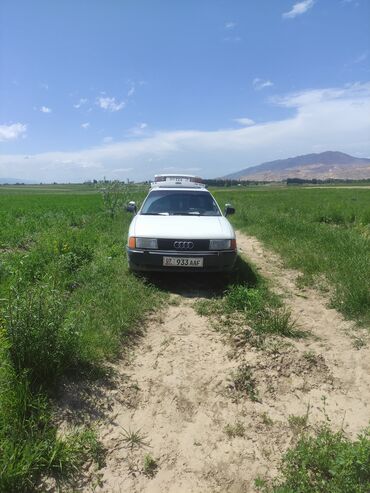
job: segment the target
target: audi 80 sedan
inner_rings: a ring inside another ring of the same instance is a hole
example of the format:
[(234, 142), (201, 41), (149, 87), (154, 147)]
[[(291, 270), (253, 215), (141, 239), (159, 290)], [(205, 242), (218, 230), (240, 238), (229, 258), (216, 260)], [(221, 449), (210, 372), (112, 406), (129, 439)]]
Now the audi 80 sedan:
[(183, 271), (226, 272), (232, 270), (237, 256), (237, 250), (235, 233), (226, 216), (235, 212), (234, 208), (227, 203), (223, 214), (215, 199), (198, 177), (190, 175), (156, 175), (150, 190), (141, 207), (137, 212), (135, 202), (130, 202), (125, 209), (135, 214), (129, 228), (127, 247), (127, 251), (129, 267), (132, 271)]

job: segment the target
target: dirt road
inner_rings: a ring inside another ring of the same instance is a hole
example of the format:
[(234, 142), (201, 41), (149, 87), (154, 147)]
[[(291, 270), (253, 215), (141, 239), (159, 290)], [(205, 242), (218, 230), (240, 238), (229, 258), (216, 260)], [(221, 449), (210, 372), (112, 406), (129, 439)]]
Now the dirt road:
[[(256, 239), (238, 234), (238, 244), (242, 253), (258, 267), (263, 275), (271, 279), (274, 289), (282, 295), (301, 329), (310, 333), (307, 338), (293, 341), (272, 353), (247, 348), (236, 358), (221, 334), (213, 330), (208, 319), (197, 314), (192, 306), (197, 299), (215, 295), (214, 289), (197, 281), (183, 287), (179, 278), (166, 288), (174, 293), (172, 303), (160, 316), (151, 321), (130, 363), (125, 362), (116, 366), (118, 389), (104, 389), (106, 399), (112, 406), (100, 425), (100, 437), (108, 451), (105, 467), (99, 473), (101, 485), (86, 485), (83, 491), (172, 493), (253, 492), (255, 477), (274, 477), (283, 452), (295, 441), (296, 431), (288, 417), (307, 415), (310, 424), (329, 419), (334, 428), (343, 426), (352, 437), (369, 423), (370, 415), (370, 360), (368, 347), (355, 348), (351, 336), (353, 323), (345, 321), (335, 310), (327, 308), (322, 296), (313, 290), (299, 290), (294, 282), (298, 273), (284, 269), (278, 257), (265, 249)], [(227, 391), (230, 374), (243, 361), (253, 366), (261, 401), (253, 403), (248, 397), (233, 400)], [(229, 437), (224, 427), (241, 425), (241, 436)]]

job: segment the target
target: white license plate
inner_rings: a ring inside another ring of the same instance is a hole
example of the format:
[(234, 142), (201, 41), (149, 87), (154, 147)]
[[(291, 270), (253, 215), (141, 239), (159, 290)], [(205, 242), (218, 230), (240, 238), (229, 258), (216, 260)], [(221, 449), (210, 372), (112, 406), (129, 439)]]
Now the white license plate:
[(165, 257), (167, 256), (163, 257), (163, 266), (180, 267), (199, 267), (199, 268), (203, 267), (203, 258), (199, 258), (173, 257)]

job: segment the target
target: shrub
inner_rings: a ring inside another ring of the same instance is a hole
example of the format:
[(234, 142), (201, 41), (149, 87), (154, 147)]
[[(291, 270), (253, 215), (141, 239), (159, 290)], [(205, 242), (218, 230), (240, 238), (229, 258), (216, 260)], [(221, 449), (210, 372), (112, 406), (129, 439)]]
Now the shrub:
[(103, 181), (98, 184), (98, 187), (102, 195), (104, 207), (104, 209), (109, 215), (112, 219), (115, 217), (118, 212), (130, 199), (129, 195), (131, 191), (130, 185), (126, 185), (116, 180), (112, 181)]

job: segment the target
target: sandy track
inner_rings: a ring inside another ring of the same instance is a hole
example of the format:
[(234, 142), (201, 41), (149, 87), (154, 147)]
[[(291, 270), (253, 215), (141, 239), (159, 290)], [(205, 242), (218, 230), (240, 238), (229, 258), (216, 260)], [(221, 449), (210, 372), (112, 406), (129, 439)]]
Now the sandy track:
[[(338, 426), (342, 423), (349, 434), (354, 435), (370, 423), (370, 352), (367, 346), (361, 349), (355, 349), (351, 335), (362, 332), (356, 328), (353, 322), (344, 320), (343, 316), (335, 310), (328, 308), (328, 301), (324, 296), (314, 289), (299, 289), (296, 285), (296, 280), (300, 273), (293, 270), (284, 269), (280, 258), (275, 254), (266, 250), (256, 238), (247, 236), (239, 233), (238, 240), (238, 246), (258, 268), (262, 275), (270, 280), (275, 291), (283, 296), (285, 304), (289, 307), (298, 326), (312, 335), (305, 340), (294, 343), (296, 349), (302, 351), (312, 351), (321, 356), (327, 368), (326, 377), (330, 374), (327, 385), (321, 385), (315, 391), (307, 392), (305, 400), (298, 394), (297, 400), (310, 402), (312, 408), (311, 414), (319, 416), (322, 406), (318, 406), (318, 401), (324, 395), (326, 399), (326, 410), (333, 423)], [(288, 407), (291, 403), (291, 396), (287, 395)], [(325, 379), (325, 374), (320, 378)]]
[[(223, 428), (228, 423), (234, 423), (237, 418), (242, 419), (242, 407), (223, 395), (227, 377), (235, 363), (227, 359), (227, 349), (218, 335), (208, 327), (208, 321), (196, 314), (189, 301), (183, 301), (180, 306), (170, 306), (162, 320), (151, 324), (141, 348), (137, 350), (135, 361), (130, 369), (130, 377), (135, 379), (140, 390), (140, 399), (135, 409), (126, 409), (117, 403), (112, 414), (112, 424), (102, 435), (105, 447), (114, 451), (108, 455), (107, 467), (104, 471), (102, 491), (185, 492), (226, 491), (242, 491), (234, 487), (250, 474), (239, 470), (243, 466), (242, 453), (247, 446), (253, 454), (253, 443), (242, 439), (237, 444), (227, 440)], [(122, 428), (142, 431), (151, 446), (132, 451), (122, 443)], [(141, 471), (144, 453), (150, 453), (158, 462), (158, 471), (153, 479), (147, 478)]]
[[(86, 486), (82, 491), (174, 493), (253, 492), (255, 476), (274, 476), (282, 454), (295, 440), (294, 430), (288, 424), (288, 415), (304, 415), (309, 405), (309, 423), (324, 421), (326, 414), (334, 427), (344, 426), (352, 437), (369, 423), (370, 415), (370, 361), (368, 348), (355, 349), (348, 334), (353, 328), (336, 311), (327, 308), (321, 296), (313, 290), (299, 290), (294, 283), (297, 273), (283, 268), (277, 256), (265, 250), (257, 239), (238, 234), (239, 247), (266, 277), (270, 278), (275, 289), (283, 295), (300, 327), (313, 335), (272, 353), (246, 348), (235, 357), (221, 335), (213, 330), (208, 319), (197, 315), (192, 306), (195, 298), (212, 296), (211, 290), (179, 289), (178, 305), (170, 305), (161, 316), (151, 321), (131, 363), (124, 362), (116, 367), (120, 390), (106, 389), (106, 399), (112, 404), (109, 413), (100, 426), (100, 437), (108, 451), (106, 465), (100, 472), (101, 482), (99, 487)], [(243, 360), (253, 367), (262, 402), (253, 402), (246, 398), (232, 400), (226, 390), (230, 373)], [(130, 450), (123, 430), (138, 431), (148, 445)], [(245, 427), (245, 437), (228, 438), (224, 430), (225, 426), (240, 421)], [(158, 469), (153, 476), (144, 475), (143, 460), (147, 452), (157, 461)], [(315, 355), (314, 363), (303, 356), (308, 350)]]

